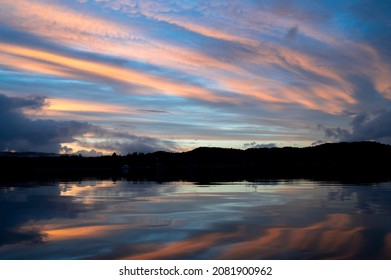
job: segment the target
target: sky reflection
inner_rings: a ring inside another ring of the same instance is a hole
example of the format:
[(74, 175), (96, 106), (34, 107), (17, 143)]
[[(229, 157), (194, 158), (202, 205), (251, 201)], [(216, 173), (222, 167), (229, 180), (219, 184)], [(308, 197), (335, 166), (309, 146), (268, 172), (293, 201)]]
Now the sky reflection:
[(44, 185), (36, 183), (0, 185), (0, 259), (364, 259), (390, 258), (391, 254), (391, 203), (391, 183), (370, 185), (352, 185), (330, 184), (307, 181), (241, 182), (210, 184), (201, 184), (186, 182), (157, 183), (153, 182), (103, 181), (55, 182)]

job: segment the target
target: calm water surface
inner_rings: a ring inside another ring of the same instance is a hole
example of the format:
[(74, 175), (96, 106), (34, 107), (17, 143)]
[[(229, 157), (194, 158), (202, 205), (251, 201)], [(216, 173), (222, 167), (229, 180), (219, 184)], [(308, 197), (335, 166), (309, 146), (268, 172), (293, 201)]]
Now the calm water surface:
[(188, 182), (172, 182), (168, 183), (90, 180), (78, 182), (0, 184), (0, 259), (380, 259), (391, 259), (391, 183), (383, 183), (367, 185), (348, 185), (307, 181), (235, 182), (212, 184), (200, 184)]

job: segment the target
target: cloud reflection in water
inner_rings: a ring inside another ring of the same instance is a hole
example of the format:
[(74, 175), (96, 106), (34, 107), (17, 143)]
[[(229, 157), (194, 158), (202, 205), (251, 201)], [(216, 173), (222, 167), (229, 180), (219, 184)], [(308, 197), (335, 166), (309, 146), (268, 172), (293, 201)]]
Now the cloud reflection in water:
[(391, 222), (388, 217), (391, 211), (391, 184), (387, 183), (370, 186), (360, 185), (323, 184), (310, 181), (246, 182), (223, 183), (211, 185), (199, 185), (187, 182), (157, 183), (150, 182), (104, 181), (83, 181), (83, 182), (40, 184), (14, 185), (0, 188), (0, 221), (0, 259), (363, 259), (389, 258), (391, 254)]

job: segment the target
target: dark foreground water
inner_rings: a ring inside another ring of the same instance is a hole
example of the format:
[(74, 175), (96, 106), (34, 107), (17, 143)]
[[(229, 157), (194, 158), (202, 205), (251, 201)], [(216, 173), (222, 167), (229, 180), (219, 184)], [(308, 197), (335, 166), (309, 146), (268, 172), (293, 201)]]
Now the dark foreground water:
[(187, 182), (156, 183), (152, 182), (104, 181), (89, 180), (80, 182), (66, 182), (9, 184), (0, 184), (0, 259), (386, 259), (391, 258), (391, 183), (352, 185), (307, 181), (235, 182), (212, 184), (199, 184)]

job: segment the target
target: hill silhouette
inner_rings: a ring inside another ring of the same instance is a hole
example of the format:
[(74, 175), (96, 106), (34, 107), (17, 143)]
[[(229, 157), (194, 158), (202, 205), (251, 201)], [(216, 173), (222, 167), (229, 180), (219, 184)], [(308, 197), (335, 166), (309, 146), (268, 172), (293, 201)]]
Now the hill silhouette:
[(143, 179), (162, 181), (167, 180), (215, 181), (298, 178), (326, 180), (363, 181), (391, 180), (391, 146), (375, 142), (353, 142), (351, 143), (333, 143), (310, 147), (300, 148), (289, 147), (279, 148), (254, 148), (245, 150), (233, 149), (200, 147), (188, 152), (179, 153), (157, 152), (145, 154), (141, 153), (135, 153), (124, 156), (114, 155), (110, 156), (90, 157), (73, 156), (67, 155), (38, 154), (0, 153), (0, 163), (2, 167), (2, 179), (37, 179), (98, 177), (125, 177), (136, 180)]

